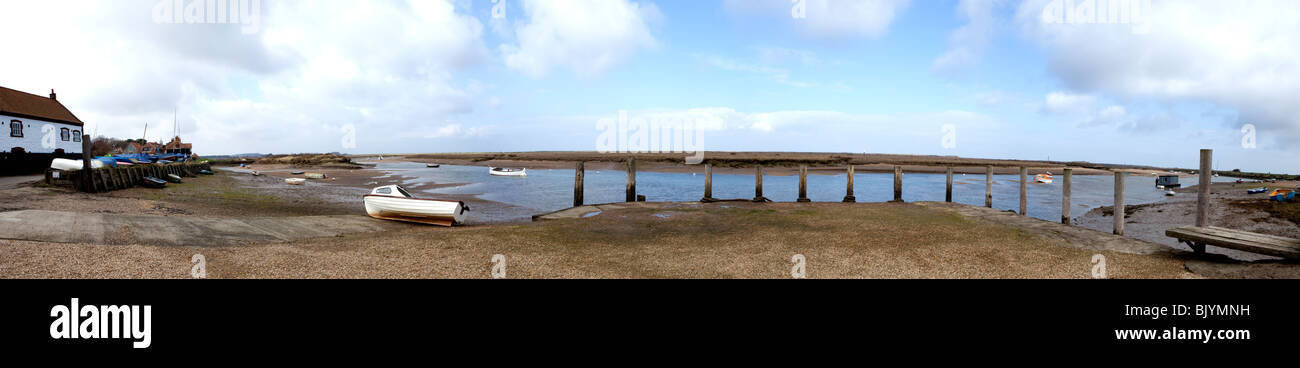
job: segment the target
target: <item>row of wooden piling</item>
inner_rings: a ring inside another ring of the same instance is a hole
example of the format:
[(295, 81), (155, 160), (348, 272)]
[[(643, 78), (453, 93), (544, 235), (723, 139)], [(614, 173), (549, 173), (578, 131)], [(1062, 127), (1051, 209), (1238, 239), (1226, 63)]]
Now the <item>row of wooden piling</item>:
[(152, 177), (165, 180), (165, 176), (170, 174), (182, 177), (192, 177), (197, 176), (201, 170), (212, 170), (208, 163), (191, 163), (147, 164), (117, 167), (105, 167), (97, 169), (90, 169), (91, 165), (90, 144), (91, 140), (89, 135), (82, 135), (83, 151), (82, 155), (83, 169), (74, 171), (59, 171), (60, 177), (56, 179), (54, 174), (57, 170), (47, 169), (45, 173), (45, 184), (50, 185), (65, 183), (72, 185), (82, 192), (98, 193), (129, 188), (139, 185), (144, 182), (144, 177)]
[(100, 169), (69, 171), (60, 171), (60, 177), (55, 179), (54, 174), (57, 170), (47, 169), (45, 175), (45, 184), (50, 185), (65, 183), (72, 185), (82, 192), (99, 193), (130, 188), (141, 185), (145, 177), (152, 177), (165, 180), (165, 176), (170, 174), (182, 177), (193, 177), (198, 175), (200, 170), (212, 170), (208, 164), (186, 163), (175, 163), (163, 165), (155, 164), (115, 167), (105, 167)]
[[(1124, 203), (1124, 180), (1125, 172), (1115, 172), (1115, 185), (1114, 234), (1123, 235), (1125, 214)], [(1061, 224), (1071, 225), (1071, 210), (1072, 168), (1065, 168), (1063, 175)], [(626, 202), (644, 201), (643, 196), (636, 195), (636, 165), (635, 158), (627, 160)], [(583, 193), (585, 164), (579, 161), (575, 169), (574, 208), (584, 204)], [(1028, 167), (1021, 166), (1019, 170), (1020, 181), (1019, 214), (1024, 217), (1027, 213)], [(993, 208), (994, 166), (986, 165), (985, 196), (985, 207)], [(811, 201), (807, 196), (807, 181), (808, 165), (799, 165), (799, 189), (797, 202), (806, 203)], [(757, 165), (755, 169), (755, 193), (754, 202), (766, 202), (771, 201), (763, 196), (763, 166)], [(705, 184), (703, 202), (712, 202), (717, 201), (712, 195), (712, 164), (704, 164)], [(842, 202), (849, 203), (857, 202), (854, 192), (854, 165), (848, 165), (847, 170), (847, 181), (846, 194)], [(894, 191), (893, 202), (903, 202), (902, 180), (903, 171), (901, 166), (894, 166)], [(945, 202), (953, 202), (953, 167), (947, 167)]]

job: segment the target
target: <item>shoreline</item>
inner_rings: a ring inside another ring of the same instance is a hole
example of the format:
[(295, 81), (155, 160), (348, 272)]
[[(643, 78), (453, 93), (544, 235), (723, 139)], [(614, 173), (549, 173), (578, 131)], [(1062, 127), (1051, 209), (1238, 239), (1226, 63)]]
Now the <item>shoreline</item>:
[[(1292, 238), (1300, 238), (1300, 224), (1273, 215), (1250, 204), (1265, 203), (1266, 199), (1262, 194), (1251, 195), (1246, 193), (1246, 189), (1263, 186), (1286, 187), (1295, 188), (1300, 182), (1280, 182), (1271, 184), (1253, 183), (1212, 183), (1211, 192), (1210, 221), (1211, 225)], [(1177, 250), (1192, 251), (1188, 247), (1165, 235), (1165, 230), (1185, 226), (1192, 226), (1195, 222), (1195, 216), (1197, 185), (1176, 189), (1178, 196), (1149, 204), (1126, 205), (1125, 236), (1163, 245)], [(1113, 206), (1103, 206), (1089, 211), (1073, 220), (1076, 225), (1099, 231), (1108, 232), (1113, 230)], [(1206, 252), (1223, 256), (1236, 261), (1280, 261), (1280, 258), (1267, 256), (1237, 250), (1208, 246)]]

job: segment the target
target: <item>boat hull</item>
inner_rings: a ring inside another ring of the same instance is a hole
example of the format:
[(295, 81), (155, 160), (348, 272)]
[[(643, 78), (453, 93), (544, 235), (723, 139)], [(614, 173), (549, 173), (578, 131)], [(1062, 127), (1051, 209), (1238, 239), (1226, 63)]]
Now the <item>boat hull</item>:
[(468, 208), (461, 202), (399, 197), (376, 195), (365, 195), (364, 201), (367, 214), (375, 218), (389, 220), (448, 226), (463, 224), (467, 216)]
[(490, 175), (497, 176), (503, 176), (522, 177), (526, 176), (526, 169), (517, 171), (501, 171), (494, 168), (489, 168)]

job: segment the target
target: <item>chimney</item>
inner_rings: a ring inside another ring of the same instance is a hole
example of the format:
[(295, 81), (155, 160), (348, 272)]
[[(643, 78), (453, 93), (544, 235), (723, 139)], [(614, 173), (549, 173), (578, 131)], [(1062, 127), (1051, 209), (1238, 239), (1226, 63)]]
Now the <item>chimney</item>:
[(50, 97), (49, 98), (53, 100), (57, 100), (57, 95), (54, 90), (55, 89), (51, 89)]

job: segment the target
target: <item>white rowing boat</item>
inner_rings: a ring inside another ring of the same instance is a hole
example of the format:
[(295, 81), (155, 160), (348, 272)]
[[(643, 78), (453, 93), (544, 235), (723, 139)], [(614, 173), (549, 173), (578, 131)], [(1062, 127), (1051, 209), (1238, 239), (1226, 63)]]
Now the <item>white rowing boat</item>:
[(463, 202), (457, 201), (416, 198), (412, 196), (403, 188), (397, 185), (389, 185), (376, 188), (363, 197), (367, 213), (372, 217), (380, 219), (447, 226), (451, 226), (464, 223), (469, 209)]
[[(51, 161), (51, 169), (69, 171), (82, 170), (84, 163), (80, 160), (75, 160), (56, 158)], [(98, 160), (91, 160), (90, 163), (92, 169), (98, 169), (103, 167), (104, 163)]]
[(284, 183), (291, 185), (303, 185), (306, 181), (306, 179), (300, 178), (286, 178)]
[(526, 176), (526, 169), (500, 168), (490, 167), (489, 170), (491, 175), (500, 176), (520, 176), (518, 177)]

